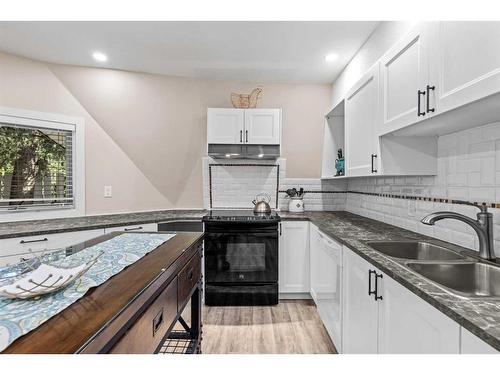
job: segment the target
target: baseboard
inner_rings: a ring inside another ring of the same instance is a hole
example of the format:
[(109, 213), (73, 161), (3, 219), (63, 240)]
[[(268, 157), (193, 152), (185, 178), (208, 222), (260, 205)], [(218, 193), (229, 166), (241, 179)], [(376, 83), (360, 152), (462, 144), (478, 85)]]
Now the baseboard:
[(311, 295), (308, 293), (279, 293), (279, 297), (280, 301), (282, 298), (283, 300), (288, 299), (311, 299)]

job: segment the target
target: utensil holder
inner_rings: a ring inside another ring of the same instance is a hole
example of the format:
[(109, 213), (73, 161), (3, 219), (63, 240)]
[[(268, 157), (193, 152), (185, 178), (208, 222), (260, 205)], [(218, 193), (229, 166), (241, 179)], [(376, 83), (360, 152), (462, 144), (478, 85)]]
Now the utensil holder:
[(289, 212), (304, 212), (304, 202), (302, 197), (292, 197), (291, 199), (290, 197), (289, 208)]

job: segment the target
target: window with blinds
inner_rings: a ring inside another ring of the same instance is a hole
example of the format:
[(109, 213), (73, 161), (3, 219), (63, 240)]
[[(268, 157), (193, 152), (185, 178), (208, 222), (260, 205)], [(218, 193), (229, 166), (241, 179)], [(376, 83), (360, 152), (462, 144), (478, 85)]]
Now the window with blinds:
[(52, 128), (34, 127), (0, 122), (0, 211), (53, 209), (68, 208), (74, 208), (73, 179), (73, 168), (74, 130)]

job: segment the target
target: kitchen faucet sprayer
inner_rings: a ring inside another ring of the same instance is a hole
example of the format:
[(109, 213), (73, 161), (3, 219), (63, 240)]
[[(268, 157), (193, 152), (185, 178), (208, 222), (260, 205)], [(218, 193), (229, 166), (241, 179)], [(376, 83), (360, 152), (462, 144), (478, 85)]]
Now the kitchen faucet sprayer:
[(493, 217), (492, 213), (488, 212), (486, 204), (480, 205), (472, 204), (467, 202), (455, 201), (457, 203), (472, 205), (480, 209), (480, 211), (477, 215), (477, 221), (465, 215), (459, 213), (448, 211), (435, 212), (424, 217), (421, 221), (424, 224), (429, 225), (433, 225), (438, 221), (444, 219), (453, 219), (461, 221), (472, 227), (478, 236), (479, 242), (479, 256), (484, 259), (489, 260), (495, 260), (496, 258), (494, 250), (493, 231)]

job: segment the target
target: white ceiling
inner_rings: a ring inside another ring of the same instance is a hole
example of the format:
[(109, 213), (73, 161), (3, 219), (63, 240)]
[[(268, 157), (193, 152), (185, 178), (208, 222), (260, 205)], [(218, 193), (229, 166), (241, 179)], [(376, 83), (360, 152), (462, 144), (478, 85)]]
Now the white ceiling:
[[(333, 21), (329, 22), (0, 22), (0, 50), (10, 53), (49, 62), (85, 66), (94, 66), (170, 75), (214, 79), (274, 82), (333, 82), (378, 24), (378, 22)], [(90, 55), (95, 51), (104, 52), (109, 58), (106, 63), (97, 63)], [(326, 62), (324, 56), (333, 52), (340, 57), (334, 62)]]

